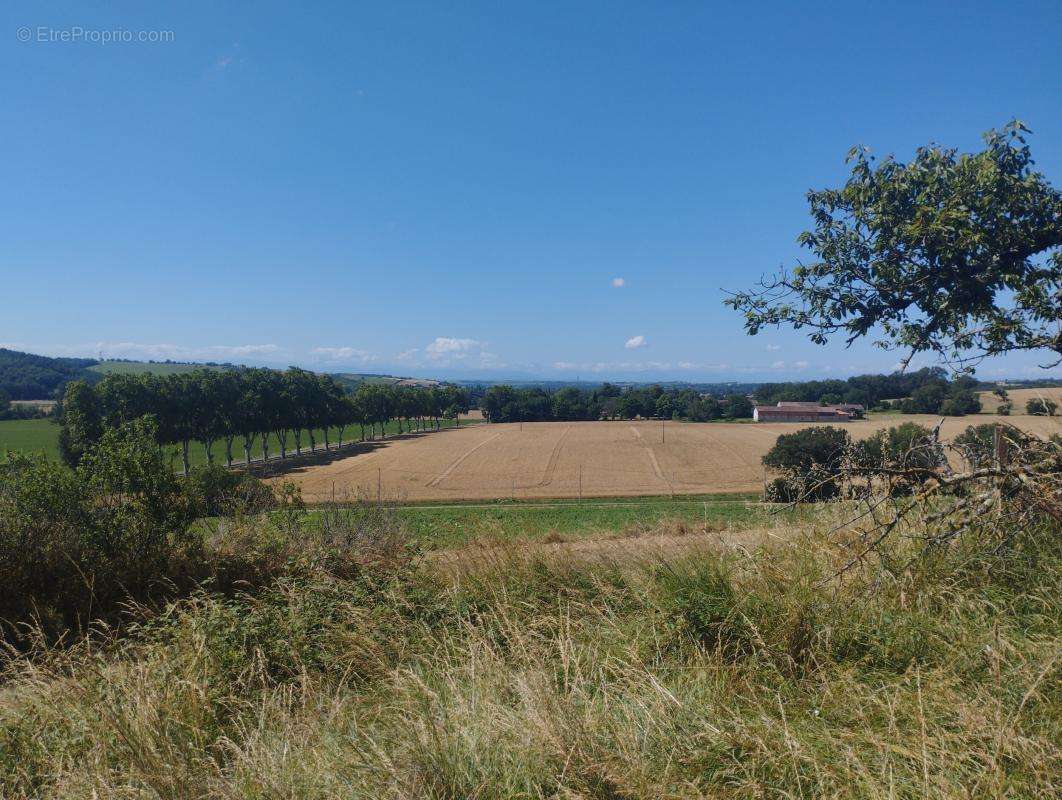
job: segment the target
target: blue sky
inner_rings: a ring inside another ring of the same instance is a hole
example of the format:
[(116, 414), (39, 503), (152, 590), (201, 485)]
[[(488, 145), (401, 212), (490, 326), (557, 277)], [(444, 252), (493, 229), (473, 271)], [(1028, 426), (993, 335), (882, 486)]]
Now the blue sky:
[[(722, 290), (742, 288), (801, 255), (794, 239), (808, 224), (805, 193), (843, 180), (845, 152), (857, 142), (904, 159), (929, 140), (974, 150), (983, 131), (1019, 116), (1033, 129), (1032, 147), (1040, 168), (1057, 185), (1062, 182), (1062, 9), (1058, 2), (967, 2), (949, 3), (219, 3), (6, 3), (0, 14), (0, 127), (4, 170), (0, 204), (1, 344), (45, 353), (218, 360), (424, 375), (736, 380), (840, 375), (890, 369), (898, 358), (870, 347), (816, 346), (791, 330), (746, 337)], [(981, 376), (1042, 374), (1031, 354), (985, 364)]]

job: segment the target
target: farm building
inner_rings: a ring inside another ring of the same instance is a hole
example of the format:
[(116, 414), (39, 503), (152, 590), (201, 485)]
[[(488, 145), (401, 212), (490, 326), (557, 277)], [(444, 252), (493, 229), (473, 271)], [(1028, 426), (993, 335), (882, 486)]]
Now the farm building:
[(822, 405), (812, 402), (779, 401), (776, 406), (754, 406), (753, 419), (759, 422), (845, 422), (862, 416), (865, 407), (858, 404)]

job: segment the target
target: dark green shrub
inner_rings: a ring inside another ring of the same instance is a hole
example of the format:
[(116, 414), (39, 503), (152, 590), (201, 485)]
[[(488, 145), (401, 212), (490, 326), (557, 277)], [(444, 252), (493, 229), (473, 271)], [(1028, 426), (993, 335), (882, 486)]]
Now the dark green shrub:
[(41, 458), (18, 457), (0, 467), (0, 622), (5, 640), (18, 642), (20, 624), (36, 620), (48, 636), (60, 636), (67, 631), (84, 631), (93, 619), (114, 620), (130, 600), (148, 601), (168, 578), (172, 557), (196, 542), (188, 527), (195, 514), (155, 443), (153, 423), (146, 419), (103, 432), (100, 441), (81, 454), (76, 471)]
[(832, 472), (839, 467), (850, 444), (849, 434), (841, 429), (827, 426), (805, 428), (790, 434), (781, 435), (774, 446), (763, 458), (763, 464), (772, 468), (804, 474), (816, 466)]
[(182, 489), (198, 515), (204, 517), (256, 514), (272, 509), (276, 504), (276, 499), (270, 486), (247, 472), (231, 470), (218, 465), (206, 465), (192, 469), (187, 477), (181, 479)]
[(1059, 404), (1052, 400), (1047, 398), (1033, 398), (1026, 402), (1026, 410), (1029, 415), (1044, 416), (1054, 416)]

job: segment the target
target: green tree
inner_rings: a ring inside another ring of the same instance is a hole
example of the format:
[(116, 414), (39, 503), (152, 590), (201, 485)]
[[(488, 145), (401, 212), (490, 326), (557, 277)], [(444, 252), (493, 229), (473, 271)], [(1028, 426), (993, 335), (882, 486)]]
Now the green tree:
[(1054, 416), (1058, 406), (1056, 402), (1048, 398), (1032, 398), (1026, 402), (1026, 411), (1029, 415), (1044, 416)]
[(313, 431), (315, 425), (319, 424), (324, 412), (323, 401), (324, 397), (318, 377), (313, 373), (297, 367), (290, 367), (284, 374), (283, 382), (288, 414), (288, 427), (292, 428), (297, 455), (302, 453), (302, 435), (304, 431), (309, 433), (311, 449), (316, 449)]
[(901, 412), (906, 413), (933, 414), (939, 413), (942, 405), (948, 396), (948, 385), (943, 382), (935, 382), (922, 385), (913, 392), (910, 398), (905, 398), (901, 404)]
[(933, 470), (943, 465), (943, 452), (934, 440), (933, 433), (929, 428), (912, 422), (905, 422), (900, 425), (881, 430), (857, 443), (854, 448), (856, 464), (863, 469), (872, 472), (879, 469), (904, 469)]
[(829, 426), (804, 428), (789, 434), (779, 436), (774, 446), (762, 459), (764, 466), (792, 473), (804, 474), (817, 467), (833, 472), (839, 468), (850, 445), (850, 437), (846, 431)]
[(63, 461), (69, 465), (76, 466), (87, 451), (99, 441), (103, 431), (103, 422), (98, 397), (93, 388), (83, 381), (73, 381), (67, 385), (62, 399), (61, 428), (59, 438), (59, 450)]
[(656, 401), (654, 411), (656, 416), (661, 419), (671, 419), (675, 411), (675, 404), (672, 398), (666, 394), (662, 394)]
[(219, 430), (225, 444), (226, 466), (231, 467), (233, 462), (233, 445), (236, 436), (242, 433), (241, 404), (245, 381), (244, 374), (236, 371), (225, 371), (218, 374), (214, 387), (217, 406), (216, 413), (218, 418)]
[(986, 356), (1017, 350), (1048, 350), (1057, 365), (1062, 359), (1062, 195), (1036, 170), (1024, 136), (1029, 131), (1017, 121), (985, 135), (985, 149), (968, 155), (936, 146), (922, 147), (909, 165), (887, 158), (877, 165), (862, 147), (850, 152), (851, 174), (843, 188), (809, 192), (808, 198), (814, 226), (797, 240), (815, 255), (811, 262), (763, 281), (757, 289), (735, 293), (725, 302), (744, 314), (746, 331), (754, 335), (766, 326), (786, 325), (809, 330), (812, 341), (822, 344), (837, 333), (849, 344), (880, 330), (879, 346), (906, 350), (905, 366), (916, 353), (929, 351), (964, 367)]
[(753, 411), (753, 406), (751, 401), (746, 397), (742, 395), (729, 395), (724, 397), (721, 406), (723, 416), (732, 419), (747, 418), (751, 418)]
[(165, 406), (172, 433), (176, 442), (180, 443), (183, 474), (188, 475), (190, 467), (189, 447), (191, 442), (195, 437), (198, 422), (197, 415), (199, 411), (197, 407), (200, 392), (193, 372), (170, 376), (161, 383), (162, 393), (161, 399)]
[(460, 415), (467, 414), (470, 409), (471, 403), (469, 393), (463, 388), (453, 385), (449, 385), (443, 388), (444, 416), (445, 418), (454, 420), (455, 426), (459, 426)]

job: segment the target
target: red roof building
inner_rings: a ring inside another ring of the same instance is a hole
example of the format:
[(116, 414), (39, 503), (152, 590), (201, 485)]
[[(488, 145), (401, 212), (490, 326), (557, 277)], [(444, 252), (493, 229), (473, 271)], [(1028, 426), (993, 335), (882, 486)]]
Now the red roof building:
[(774, 406), (754, 406), (753, 419), (758, 422), (846, 422), (862, 415), (864, 408), (858, 404), (822, 405), (812, 402), (780, 401)]

